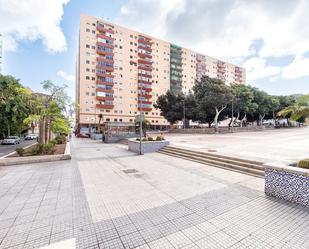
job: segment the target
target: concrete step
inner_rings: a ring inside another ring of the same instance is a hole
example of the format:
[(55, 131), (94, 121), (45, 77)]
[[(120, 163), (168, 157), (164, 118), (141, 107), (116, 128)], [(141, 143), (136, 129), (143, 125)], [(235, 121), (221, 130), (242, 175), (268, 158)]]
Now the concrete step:
[[(211, 157), (199, 152), (183, 149), (167, 146), (163, 148), (158, 152), (160, 153), (185, 159), (200, 163), (218, 167), (234, 171), (251, 175), (260, 177), (264, 177), (264, 167), (260, 164), (256, 164), (250, 163), (244, 163), (242, 159), (238, 161), (238, 158), (233, 158), (229, 157), (229, 161), (227, 158), (224, 158), (224, 161), (217, 159), (223, 159), (219, 157)], [(205, 153), (208, 154), (210, 153)], [(218, 156), (220, 155), (215, 155)]]
[(184, 153), (182, 154), (192, 155), (216, 161), (224, 163), (240, 165), (241, 166), (260, 170), (264, 170), (264, 167), (263, 167), (261, 162), (256, 162), (248, 160), (230, 157), (218, 155), (219, 154), (213, 154), (202, 152), (178, 148), (170, 146), (167, 146), (162, 149), (169, 152)]

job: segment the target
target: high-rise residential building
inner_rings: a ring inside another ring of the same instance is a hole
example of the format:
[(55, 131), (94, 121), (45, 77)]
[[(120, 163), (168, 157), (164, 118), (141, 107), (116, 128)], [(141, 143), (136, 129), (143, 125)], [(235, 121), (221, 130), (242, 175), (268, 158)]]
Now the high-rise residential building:
[(204, 74), (214, 78), (219, 78), (227, 84), (245, 84), (245, 69), (234, 65), (167, 42), (88, 15), (81, 15), (79, 42), (79, 52), (76, 65), (76, 101), (79, 106), (77, 113), (77, 121), (82, 127), (89, 126), (99, 122), (98, 114), (103, 114), (103, 122), (134, 122), (141, 108), (147, 119), (154, 126), (165, 126), (169, 124), (160, 114), (160, 110), (155, 109), (153, 105), (158, 97), (169, 90), (176, 92), (182, 91), (186, 94), (193, 86)]
[(2, 72), (2, 48), (3, 44), (2, 43), (2, 36), (0, 33), (0, 75)]

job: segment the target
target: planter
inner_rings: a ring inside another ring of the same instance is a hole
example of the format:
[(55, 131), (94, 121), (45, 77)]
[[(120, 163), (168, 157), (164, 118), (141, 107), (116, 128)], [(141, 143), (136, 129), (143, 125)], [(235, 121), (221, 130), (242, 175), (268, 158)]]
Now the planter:
[(69, 160), (71, 159), (70, 148), (70, 144), (71, 143), (67, 142), (64, 154), (48, 155), (36, 156), (16, 157), (9, 157), (1, 159), (0, 160), (0, 166), (18, 165), (21, 164), (30, 164), (35, 163), (48, 162), (64, 160)]
[(283, 165), (279, 163), (271, 163), (269, 164), (265, 164), (265, 193), (270, 196), (276, 197), (282, 199), (309, 207), (309, 170), (290, 166)]
[[(143, 141), (142, 144), (142, 154), (147, 153), (155, 152), (159, 150), (165, 146), (169, 145), (169, 141), (163, 140), (165, 141)], [(128, 142), (128, 150), (131, 151), (138, 153), (140, 152), (140, 141), (136, 141), (136, 139), (129, 139)]]
[(102, 140), (102, 138), (103, 134), (99, 133), (97, 134), (93, 133), (92, 135), (91, 133), (91, 139), (98, 140)]

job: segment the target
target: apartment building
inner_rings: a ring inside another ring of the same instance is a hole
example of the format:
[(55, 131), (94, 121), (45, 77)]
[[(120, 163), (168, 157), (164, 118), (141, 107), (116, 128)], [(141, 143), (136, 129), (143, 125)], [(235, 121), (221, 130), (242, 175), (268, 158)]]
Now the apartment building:
[(194, 83), (204, 75), (220, 79), (227, 84), (245, 84), (245, 69), (234, 65), (167, 42), (88, 15), (81, 15), (80, 26), (79, 49), (76, 66), (76, 101), (79, 106), (77, 113), (77, 122), (83, 127), (90, 127), (99, 121), (99, 113), (103, 116), (103, 122), (133, 122), (141, 109), (149, 122), (154, 126), (165, 126), (170, 124), (160, 114), (160, 110), (155, 109), (153, 105), (159, 96), (169, 90), (176, 92), (182, 91), (186, 93), (193, 87)]

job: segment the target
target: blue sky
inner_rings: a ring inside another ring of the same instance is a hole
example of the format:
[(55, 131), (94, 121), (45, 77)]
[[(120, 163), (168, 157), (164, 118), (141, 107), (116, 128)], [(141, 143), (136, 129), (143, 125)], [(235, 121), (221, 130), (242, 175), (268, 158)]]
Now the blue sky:
[(240, 0), (236, 1), (212, 0), (104, 0), (25, 0), (23, 5), (17, 0), (0, 0), (0, 31), (4, 37), (3, 74), (10, 74), (20, 79), (22, 83), (36, 91), (40, 91), (40, 82), (48, 78), (58, 84), (68, 84), (70, 95), (74, 97), (75, 58), (77, 53), (79, 22), (79, 16), (82, 12), (109, 20), (120, 24), (175, 43), (214, 57), (220, 58), (247, 67), (247, 82), (272, 94), (282, 94), (309, 93), (309, 18), (307, 14), (309, 9), (309, 1), (301, 0), (290, 1), (286, 0), (254, 0), (250, 1)]

